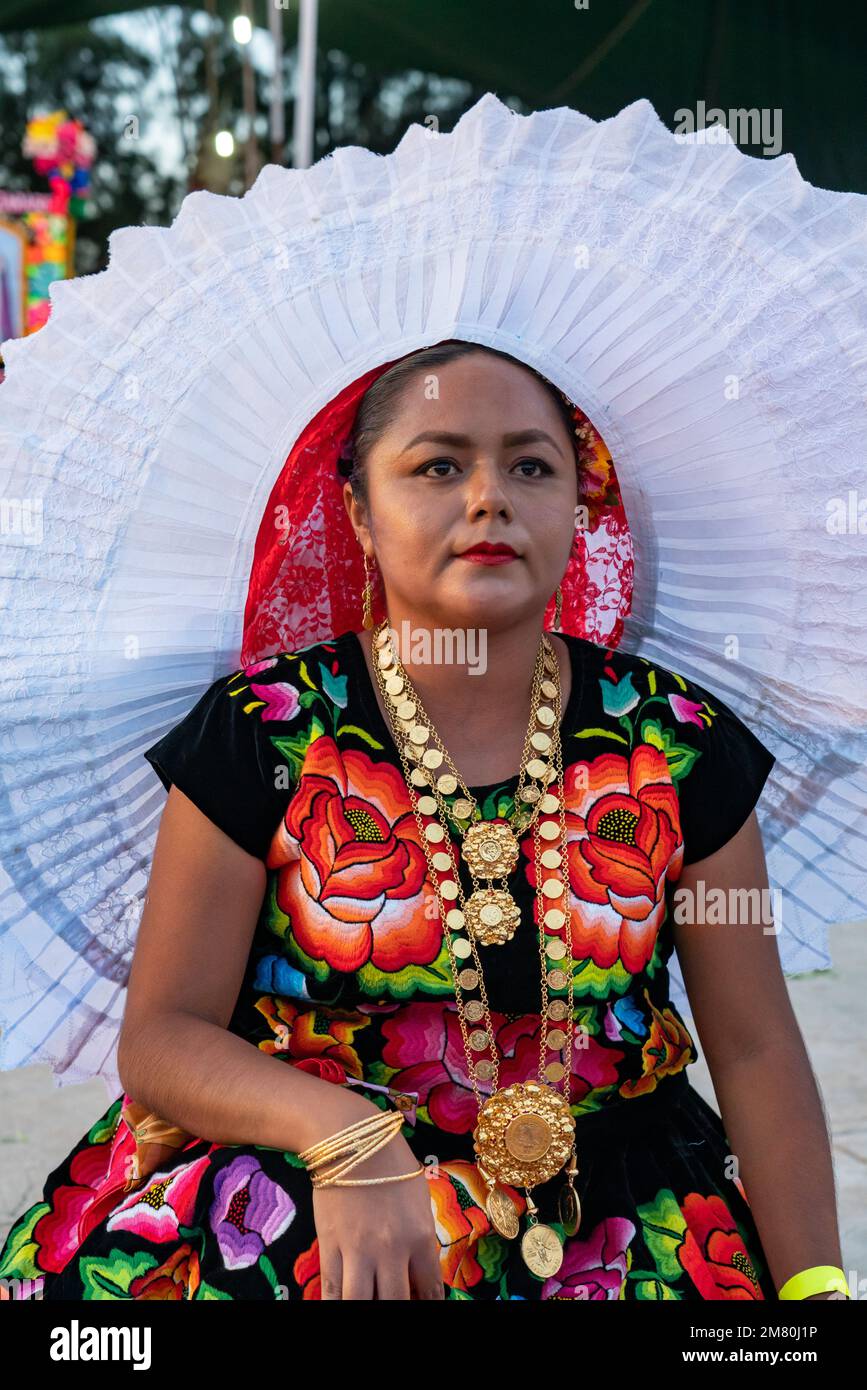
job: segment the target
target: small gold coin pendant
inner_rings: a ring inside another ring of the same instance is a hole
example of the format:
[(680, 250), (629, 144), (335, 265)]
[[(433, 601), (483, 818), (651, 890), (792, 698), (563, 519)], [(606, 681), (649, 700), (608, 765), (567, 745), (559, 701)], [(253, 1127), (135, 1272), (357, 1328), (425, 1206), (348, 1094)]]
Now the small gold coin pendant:
[(558, 1201), (560, 1223), (564, 1226), (565, 1234), (571, 1237), (577, 1233), (580, 1226), (581, 1216), (580, 1202), (574, 1187), (571, 1182), (567, 1182), (560, 1190)]
[(541, 1223), (537, 1223), (528, 1227), (521, 1240), (521, 1252), (525, 1263), (532, 1273), (540, 1277), (549, 1277), (557, 1273), (563, 1260), (563, 1246), (555, 1230), (549, 1226)]
[(495, 1185), (489, 1193), (486, 1204), (487, 1213), (492, 1225), (497, 1232), (504, 1237), (511, 1240), (517, 1236), (520, 1224), (517, 1211), (513, 1203), (508, 1196), (502, 1189)]

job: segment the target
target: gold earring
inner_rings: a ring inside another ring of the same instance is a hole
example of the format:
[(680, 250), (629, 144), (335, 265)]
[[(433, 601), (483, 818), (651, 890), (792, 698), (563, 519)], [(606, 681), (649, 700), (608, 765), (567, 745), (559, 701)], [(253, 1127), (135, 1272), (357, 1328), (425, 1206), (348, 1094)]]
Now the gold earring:
[(374, 624), (371, 601), (372, 595), (372, 589), (368, 559), (366, 552), (363, 552), (363, 556), (365, 573), (365, 580), (362, 597), (363, 601), (363, 627), (368, 630), (373, 628)]
[(554, 624), (554, 628), (559, 630), (561, 626), (562, 616), (562, 591), (559, 584), (556, 591)]

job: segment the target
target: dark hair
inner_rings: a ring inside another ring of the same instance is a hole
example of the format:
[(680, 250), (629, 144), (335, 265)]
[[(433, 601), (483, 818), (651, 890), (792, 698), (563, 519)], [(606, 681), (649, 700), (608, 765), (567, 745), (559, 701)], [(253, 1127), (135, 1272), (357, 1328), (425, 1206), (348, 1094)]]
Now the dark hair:
[(557, 388), (533, 368), (504, 352), (484, 345), (462, 340), (447, 340), (419, 351), (400, 360), (374, 381), (362, 397), (356, 413), (352, 435), (342, 451), (338, 463), (338, 472), (351, 483), (354, 496), (365, 507), (368, 499), (365, 467), (370, 451), (392, 422), (404, 389), (418, 374), (474, 353), (484, 352), (508, 361), (532, 373), (550, 395), (557, 408), (576, 451), (576, 465), (578, 460), (577, 443), (574, 433), (575, 424), (566, 401)]

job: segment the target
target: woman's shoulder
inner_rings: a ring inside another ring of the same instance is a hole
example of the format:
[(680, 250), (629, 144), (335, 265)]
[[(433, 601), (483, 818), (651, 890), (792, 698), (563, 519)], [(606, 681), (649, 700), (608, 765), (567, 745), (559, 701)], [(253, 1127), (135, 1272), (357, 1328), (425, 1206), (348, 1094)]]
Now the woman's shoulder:
[(729, 704), (716, 692), (667, 664), (627, 649), (605, 647), (574, 637), (570, 643), (586, 657), (585, 682), (588, 692), (579, 717), (584, 727), (577, 732), (581, 739), (599, 738), (600, 756), (610, 761), (612, 754), (637, 763), (629, 779), (631, 788), (647, 777), (652, 784), (670, 780), (678, 794), (688, 864), (717, 850), (739, 829), (756, 803), (776, 759), (736, 710), (737, 696)]
[(245, 683), (254, 696), (247, 707), (265, 720), (293, 718), (300, 710), (310, 707), (314, 697), (345, 705), (349, 682), (356, 669), (357, 634), (349, 630), (341, 635), (282, 650), (243, 666), (221, 678), (229, 687)]
[(716, 701), (722, 706), (723, 701), (715, 692), (660, 660), (642, 655), (627, 647), (607, 646), (568, 634), (562, 634), (574, 651), (583, 658), (585, 671), (595, 674), (599, 680), (604, 694), (610, 695), (612, 706), (616, 705), (615, 690), (626, 701), (634, 696), (664, 696), (669, 698), (676, 713), (685, 713), (687, 704), (702, 705)]

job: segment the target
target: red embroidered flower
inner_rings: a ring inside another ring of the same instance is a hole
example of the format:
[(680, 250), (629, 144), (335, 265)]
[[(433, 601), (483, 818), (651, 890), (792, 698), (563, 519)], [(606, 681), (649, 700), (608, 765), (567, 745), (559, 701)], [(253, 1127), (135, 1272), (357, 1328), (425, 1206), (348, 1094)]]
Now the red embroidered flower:
[(765, 1300), (749, 1257), (743, 1239), (725, 1202), (716, 1193), (706, 1197), (692, 1191), (680, 1204), (688, 1229), (680, 1254), (681, 1261), (704, 1299), (717, 1299)]
[(268, 868), (282, 868), (276, 891), (278, 905), (291, 919), (293, 936), (304, 953), (342, 972), (358, 972), (368, 961), (384, 973), (397, 972), (410, 963), (428, 964), (436, 959), (442, 947), (442, 930), (438, 914), (427, 909), (433, 890), (404, 780), (399, 770), (387, 762), (374, 762), (363, 752), (350, 749), (339, 750), (331, 737), (323, 735), (311, 744), (298, 787), (266, 860)]
[(665, 918), (665, 877), (679, 878), (683, 856), (678, 800), (663, 751), (642, 743), (628, 757), (607, 751), (588, 763), (573, 763), (563, 772), (572, 914), (572, 954), (576, 960), (591, 958), (597, 966), (609, 970), (619, 960), (630, 974), (640, 973), (652, 958), (660, 925)]

